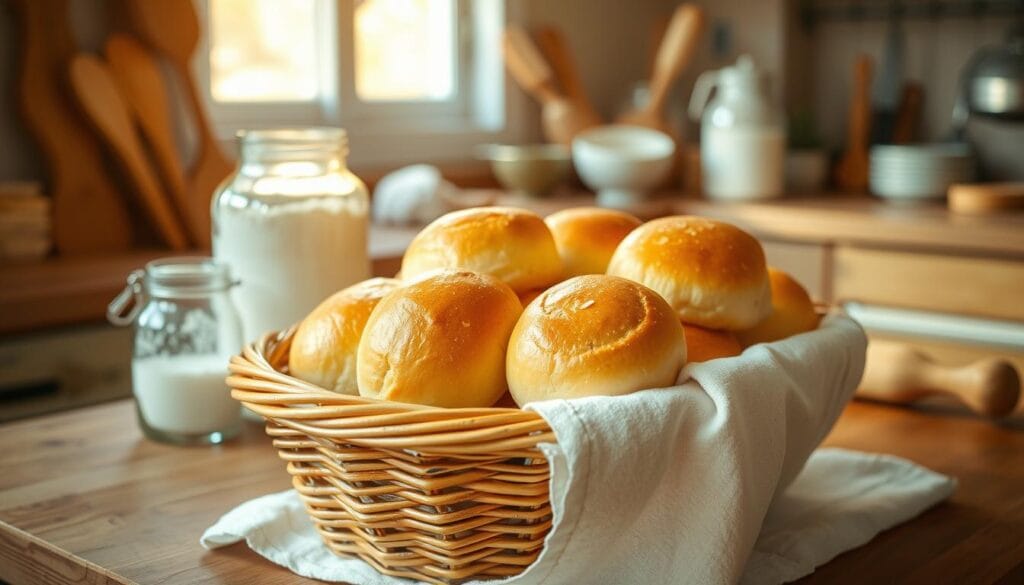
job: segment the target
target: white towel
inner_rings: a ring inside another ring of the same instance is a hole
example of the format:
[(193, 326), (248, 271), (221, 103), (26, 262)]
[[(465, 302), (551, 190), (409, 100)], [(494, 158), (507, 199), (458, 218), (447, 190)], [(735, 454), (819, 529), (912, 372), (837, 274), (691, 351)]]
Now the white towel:
[[(860, 328), (845, 316), (827, 318), (819, 330), (778, 342), (751, 347), (741, 356), (686, 367), (678, 386), (621, 396), (549, 401), (531, 405), (554, 429), (559, 443), (541, 446), (553, 469), (550, 485), (554, 522), (540, 558), (523, 573), (504, 582), (520, 584), (729, 583), (780, 583), (800, 577), (826, 561), (951, 495), (955, 482), (900, 459), (824, 449), (807, 461), (849, 400), (862, 374), (866, 341)], [(409, 581), (381, 576), (360, 560), (336, 557), (322, 545), (296, 495), (290, 491), (246, 502), (220, 519), (200, 540), (208, 549), (244, 540), (259, 554), (304, 576), (359, 585), (390, 585)]]

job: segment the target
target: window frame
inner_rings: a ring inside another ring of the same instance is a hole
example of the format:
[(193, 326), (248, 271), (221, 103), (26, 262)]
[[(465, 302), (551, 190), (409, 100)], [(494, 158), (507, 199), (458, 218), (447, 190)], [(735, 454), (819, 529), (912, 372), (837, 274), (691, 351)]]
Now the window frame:
[[(322, 59), (320, 70), (322, 94), (318, 100), (306, 102), (221, 103), (214, 100), (210, 89), (209, 34), (202, 35), (193, 63), (197, 84), (205, 99), (216, 134), (222, 141), (231, 141), (240, 129), (278, 126), (315, 125), (339, 126), (347, 130), (351, 147), (350, 163), (385, 164), (418, 161), (433, 161), (470, 158), (475, 145), (487, 142), (522, 142), (526, 136), (526, 102), (521, 92), (513, 91), (505, 77), (500, 47), (500, 36), (506, 22), (518, 16), (515, 0), (455, 0), (457, 57), (455, 98), (445, 101), (364, 102), (355, 96), (354, 63), (354, 35), (343, 32), (353, 30), (355, 4), (353, 0), (317, 0), (322, 16), (319, 21), (320, 54), (336, 55), (336, 60)], [(194, 0), (203, 30), (209, 31), (209, 0)]]

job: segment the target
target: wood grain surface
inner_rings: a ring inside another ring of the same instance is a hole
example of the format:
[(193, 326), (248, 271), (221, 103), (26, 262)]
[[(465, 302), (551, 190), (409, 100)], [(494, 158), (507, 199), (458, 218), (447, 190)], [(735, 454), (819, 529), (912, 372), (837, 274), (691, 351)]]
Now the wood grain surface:
[[(199, 547), (198, 536), (221, 515), (242, 501), (289, 487), (288, 474), (258, 425), (248, 425), (240, 439), (218, 448), (182, 448), (160, 445), (143, 439), (135, 424), (133, 402), (122, 401), (0, 426), (0, 561), (0, 579), (16, 583), (44, 580), (48, 583), (206, 583), (295, 584), (312, 583), (266, 561), (241, 544), (210, 552)], [(944, 416), (864, 403), (851, 404), (826, 442), (834, 446), (896, 454), (958, 478), (960, 485), (953, 499), (829, 562), (803, 581), (810, 583), (923, 582), (988, 583), (1024, 575), (1024, 429), (997, 426), (969, 417)]]
[(126, 252), (133, 243), (133, 228), (128, 203), (108, 171), (99, 140), (76, 107), (67, 88), (67, 65), (78, 49), (68, 21), (69, 0), (16, 0), (7, 3), (19, 16), (20, 58), (17, 94), (22, 121), (32, 134), (44, 155), (49, 177), (48, 193), (53, 199), (53, 237), (58, 252), (64, 255)]

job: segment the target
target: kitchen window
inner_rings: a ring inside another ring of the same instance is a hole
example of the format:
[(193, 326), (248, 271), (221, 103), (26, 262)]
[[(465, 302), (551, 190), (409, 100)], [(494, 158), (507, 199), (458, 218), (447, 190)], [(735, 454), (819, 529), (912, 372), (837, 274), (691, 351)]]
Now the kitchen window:
[(282, 125), (338, 125), (348, 129), (356, 162), (466, 158), (476, 143), (508, 139), (514, 110), (507, 107), (499, 39), (507, 14), (504, 0), (196, 0), (207, 33), (196, 61), (197, 77), (206, 88), (209, 108), (219, 133), (226, 139), (240, 128)]

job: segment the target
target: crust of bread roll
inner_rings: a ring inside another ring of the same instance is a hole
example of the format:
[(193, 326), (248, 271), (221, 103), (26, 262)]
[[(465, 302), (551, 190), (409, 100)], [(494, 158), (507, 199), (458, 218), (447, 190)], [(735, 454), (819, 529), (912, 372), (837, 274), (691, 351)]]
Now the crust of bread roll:
[(556, 246), (563, 262), (566, 277), (590, 274), (604, 274), (615, 250), (621, 241), (632, 231), (642, 224), (641, 220), (627, 212), (597, 207), (581, 207), (560, 211), (548, 216), (545, 220), (554, 238)]
[(630, 233), (617, 248), (609, 265), (608, 274), (624, 277), (648, 286), (663, 296), (678, 314), (683, 322), (718, 330), (737, 330), (750, 328), (766, 317), (771, 309), (771, 295), (764, 253), (760, 244), (753, 236), (730, 224), (696, 216), (673, 216), (650, 221)]
[(639, 390), (672, 385), (686, 360), (686, 348), (682, 326), (669, 305), (655, 292), (632, 281), (607, 275), (589, 275), (575, 277), (548, 289), (526, 308), (514, 330), (508, 347), (507, 372), (510, 393), (519, 406), (530, 402), (559, 398), (568, 399), (592, 395), (620, 395)]
[(820, 318), (808, 293), (792, 276), (780, 270), (768, 267), (772, 297), (772, 310), (768, 317), (749, 329), (736, 332), (737, 338), (745, 348), (758, 343), (775, 341), (797, 334), (816, 329), (819, 323)]
[(509, 336), (522, 310), (519, 300), (509, 287), (490, 275), (466, 272), (442, 271), (408, 284), (385, 296), (370, 315), (358, 348), (357, 367), (359, 394), (367, 397), (443, 407), (488, 407), (495, 403), (507, 389), (504, 365)]
[(688, 363), (699, 363), (719, 358), (739, 356), (742, 352), (743, 348), (733, 332), (712, 330), (694, 325), (683, 323), (687, 349)]
[(527, 210), (508, 207), (482, 207), (451, 212), (437, 219), (421, 231), (412, 241), (403, 258), (401, 273), (405, 279), (413, 279), (440, 269), (469, 271), (492, 275), (507, 284), (518, 293), (549, 286), (563, 278), (563, 268), (552, 235), (541, 217)]
[(300, 324), (292, 340), (289, 357), (289, 368), (291, 375), (329, 390), (343, 394), (358, 395), (356, 359), (358, 345), (369, 316), (382, 297), (402, 285), (400, 281), (387, 278), (372, 278), (349, 287), (331, 296), (314, 309)]

